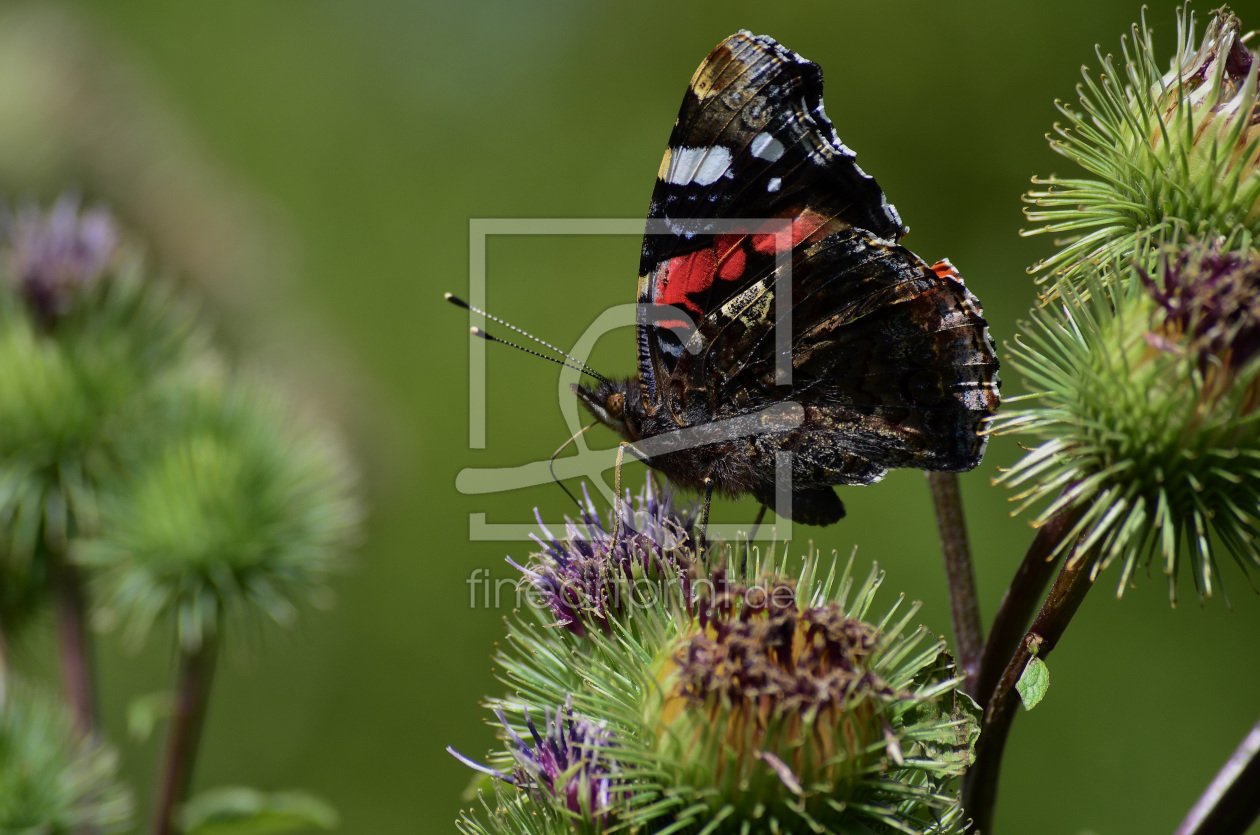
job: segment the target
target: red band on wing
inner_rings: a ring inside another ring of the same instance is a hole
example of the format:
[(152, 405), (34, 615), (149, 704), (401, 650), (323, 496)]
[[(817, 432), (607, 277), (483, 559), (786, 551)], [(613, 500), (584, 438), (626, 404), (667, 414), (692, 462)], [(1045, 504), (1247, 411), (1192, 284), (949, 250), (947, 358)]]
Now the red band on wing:
[(683, 320), (673, 319), (655, 321), (652, 324), (656, 327), (668, 330), (686, 330), (689, 326)]
[(746, 263), (746, 254), (740, 244), (744, 239), (745, 235), (718, 235), (716, 239), (716, 246), (719, 278), (726, 281), (733, 281), (739, 279), (743, 274)]
[[(791, 220), (791, 248), (794, 248), (813, 236), (828, 225), (828, 218), (807, 209)], [(778, 249), (778, 242), (781, 236), (786, 240), (786, 232), (780, 221), (762, 227), (774, 230), (769, 234), (753, 234), (753, 248), (759, 252), (773, 255)]]
[(956, 268), (952, 265), (948, 259), (944, 259), (932, 265), (931, 268), (938, 276), (943, 279), (951, 277), (961, 281), (961, 277)]
[[(714, 246), (670, 259), (655, 271), (654, 304), (665, 306), (682, 306), (700, 319), (705, 313), (694, 297), (710, 289), (715, 279), (726, 281), (737, 281), (744, 275), (747, 258), (742, 242), (748, 237), (742, 234), (716, 235)], [(680, 320), (655, 321), (657, 327), (671, 328), (685, 326)]]
[(688, 294), (694, 294), (708, 289), (712, 284), (716, 270), (717, 258), (713, 249), (704, 249), (696, 252), (670, 259), (658, 274), (654, 303), (659, 305), (682, 306), (698, 314), (701, 312), (696, 304), (688, 298)]

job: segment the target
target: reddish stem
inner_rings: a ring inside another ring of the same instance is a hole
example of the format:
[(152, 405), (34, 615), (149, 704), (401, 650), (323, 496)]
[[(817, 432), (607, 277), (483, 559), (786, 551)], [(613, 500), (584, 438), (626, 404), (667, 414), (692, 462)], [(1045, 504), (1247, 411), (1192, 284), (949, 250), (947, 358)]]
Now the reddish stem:
[(1044, 659), (1052, 652), (1092, 585), (1090, 575), (1093, 562), (1086, 554), (1075, 560), (1070, 559), (1065, 563), (1031, 627), (1006, 666), (986, 708), (975, 762), (964, 778), (963, 795), (964, 807), (973, 818), (969, 833), (990, 834), (1004, 749), (1020, 700), (1014, 696), (1015, 686), (1033, 654), (1031, 649), (1038, 648), (1037, 656)]
[(152, 817), (152, 832), (156, 835), (168, 835), (174, 831), (173, 817), (177, 807), (186, 801), (191, 787), (193, 771), (203, 730), (217, 658), (217, 640), (207, 637), (198, 649), (181, 651), (177, 677), (174, 707), (167, 738), (166, 751), (161, 768)]
[(77, 732), (85, 736), (91, 734), (96, 726), (94, 675), (90, 638), (87, 627), (86, 606), (81, 579), (77, 568), (66, 560), (62, 553), (49, 553), (49, 567), (58, 631), (60, 665), (67, 699)]
[(1017, 649), (1046, 589), (1054, 575), (1058, 560), (1051, 557), (1065, 536), (1077, 522), (1082, 509), (1070, 508), (1053, 518), (1039, 529), (1000, 603), (988, 638), (980, 657), (973, 696), (982, 708), (987, 706), (1002, 675)]
[(1176, 831), (1175, 835), (1243, 835), (1260, 816), (1260, 722), (1257, 722), (1216, 776)]
[(958, 656), (959, 671), (965, 676), (963, 691), (974, 695), (983, 642), (983, 635), (975, 577), (956, 472), (925, 472), (933, 500), (941, 542), (950, 597), (952, 621)]

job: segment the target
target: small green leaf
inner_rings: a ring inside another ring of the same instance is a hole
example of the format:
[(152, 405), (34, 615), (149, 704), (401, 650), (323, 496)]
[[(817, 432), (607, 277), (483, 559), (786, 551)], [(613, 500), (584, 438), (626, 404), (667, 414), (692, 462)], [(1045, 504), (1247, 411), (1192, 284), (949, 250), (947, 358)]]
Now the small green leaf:
[(159, 722), (169, 717), (173, 711), (173, 697), (170, 692), (162, 691), (135, 698), (129, 702), (126, 712), (128, 735), (133, 742), (140, 745), (148, 740)]
[(1034, 707), (1044, 698), (1049, 686), (1049, 674), (1047, 665), (1039, 658), (1033, 657), (1029, 661), (1016, 685), (1017, 690), (1026, 709), (1030, 710)]
[(187, 835), (273, 835), (277, 833), (295, 833), (315, 829), (330, 830), (339, 826), (339, 817), (332, 807), (318, 798), (302, 792), (281, 792), (269, 794), (245, 787), (223, 787), (202, 792), (183, 807), (181, 814), (181, 831)]

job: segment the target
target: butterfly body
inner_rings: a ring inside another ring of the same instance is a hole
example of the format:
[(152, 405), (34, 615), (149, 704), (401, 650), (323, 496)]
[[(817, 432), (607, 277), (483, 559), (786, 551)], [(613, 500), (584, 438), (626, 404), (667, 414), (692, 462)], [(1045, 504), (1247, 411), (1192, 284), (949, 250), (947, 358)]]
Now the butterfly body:
[(998, 407), (998, 361), (978, 302), (947, 260), (931, 266), (897, 242), (907, 230), (877, 184), (856, 165), (853, 152), (840, 142), (823, 109), (821, 70), (768, 37), (741, 32), (721, 43), (698, 69), (688, 89), (656, 182), (643, 246), (638, 291), (638, 375), (628, 380), (574, 389), (591, 413), (638, 447), (649, 463), (679, 485), (753, 497), (776, 508), (776, 485), (791, 496), (790, 517), (806, 524), (831, 524), (845, 513), (832, 485), (872, 483), (893, 467), (956, 471), (974, 468), (984, 451), (983, 421)]

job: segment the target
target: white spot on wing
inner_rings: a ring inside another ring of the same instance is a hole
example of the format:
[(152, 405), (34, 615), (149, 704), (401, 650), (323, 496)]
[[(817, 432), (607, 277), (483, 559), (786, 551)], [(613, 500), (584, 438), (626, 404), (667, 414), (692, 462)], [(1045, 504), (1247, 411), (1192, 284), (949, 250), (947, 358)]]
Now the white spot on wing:
[(777, 192), (781, 186), (781, 178), (775, 177), (769, 180), (766, 188), (767, 192)]
[(705, 186), (712, 184), (728, 172), (731, 160), (731, 154), (729, 150), (720, 146), (715, 146), (705, 158), (696, 173), (694, 180), (697, 184)]
[(752, 156), (771, 162), (777, 161), (784, 152), (784, 145), (769, 133), (763, 132), (755, 137), (750, 146)]
[(693, 183), (703, 186), (708, 186), (720, 179), (729, 169), (732, 157), (730, 150), (722, 146), (710, 147), (685, 147), (673, 149), (666, 178), (667, 183), (683, 186)]

